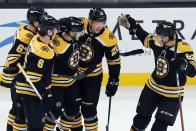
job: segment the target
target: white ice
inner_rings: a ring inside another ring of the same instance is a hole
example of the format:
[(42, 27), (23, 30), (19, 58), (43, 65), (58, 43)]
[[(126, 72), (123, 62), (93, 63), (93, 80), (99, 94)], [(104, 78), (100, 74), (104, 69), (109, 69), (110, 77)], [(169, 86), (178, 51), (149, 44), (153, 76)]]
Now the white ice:
[[(132, 120), (135, 114), (135, 111), (137, 103), (142, 87), (127, 87), (121, 86), (123, 87), (120, 87), (116, 96), (112, 98), (112, 105), (110, 123), (110, 131), (129, 131), (132, 123)], [(183, 102), (183, 110), (184, 116), (185, 130), (188, 131), (196, 131), (196, 125), (195, 127), (196, 121), (196, 86), (188, 86), (185, 90), (185, 98)], [(9, 90), (2, 87), (0, 87), (0, 131), (6, 131), (6, 125), (7, 115), (11, 106), (11, 103)], [(99, 129), (99, 131), (106, 131), (105, 127), (107, 123), (108, 103), (108, 98), (105, 96), (104, 92), (104, 88), (102, 88), (100, 99), (98, 106)], [(168, 128), (168, 131), (181, 131), (180, 117), (178, 116), (174, 126)], [(151, 122), (146, 131), (150, 131), (150, 128), (154, 120), (154, 116)]]

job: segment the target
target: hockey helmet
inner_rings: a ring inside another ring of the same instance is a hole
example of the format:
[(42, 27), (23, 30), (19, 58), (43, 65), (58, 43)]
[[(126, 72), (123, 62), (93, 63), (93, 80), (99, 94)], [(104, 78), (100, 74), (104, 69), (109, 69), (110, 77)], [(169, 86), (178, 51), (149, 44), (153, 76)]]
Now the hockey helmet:
[(68, 31), (77, 32), (81, 32), (84, 28), (84, 24), (82, 20), (76, 17), (70, 17), (66, 18), (62, 18), (58, 20), (60, 28), (60, 31), (65, 32), (70, 32)]
[(90, 10), (89, 15), (89, 19), (91, 20), (100, 21), (103, 22), (101, 21), (105, 22), (107, 18), (105, 11), (101, 8), (94, 8)]
[(175, 38), (176, 34), (176, 30), (174, 25), (172, 23), (164, 21), (164, 22), (159, 23), (157, 27), (156, 28), (155, 32), (157, 35), (164, 36), (164, 37), (168, 36), (170, 40), (176, 39)]
[(50, 28), (51, 30), (55, 28), (58, 30), (59, 25), (57, 20), (53, 17), (49, 15), (43, 15), (40, 21), (38, 28), (38, 33), (42, 36), (46, 35), (47, 32)]
[(35, 21), (40, 22), (40, 20), (42, 16), (42, 15), (46, 15), (47, 13), (44, 8), (38, 7), (30, 7), (27, 12), (27, 20), (31, 23)]

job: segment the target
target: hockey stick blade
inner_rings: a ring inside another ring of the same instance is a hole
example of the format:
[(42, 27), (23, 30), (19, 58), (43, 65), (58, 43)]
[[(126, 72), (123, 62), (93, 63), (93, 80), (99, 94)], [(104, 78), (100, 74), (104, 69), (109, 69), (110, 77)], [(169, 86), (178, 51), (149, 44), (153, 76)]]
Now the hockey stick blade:
[(120, 53), (121, 56), (128, 56), (140, 54), (144, 53), (144, 50), (142, 49), (135, 49), (137, 50), (133, 50), (128, 52)]

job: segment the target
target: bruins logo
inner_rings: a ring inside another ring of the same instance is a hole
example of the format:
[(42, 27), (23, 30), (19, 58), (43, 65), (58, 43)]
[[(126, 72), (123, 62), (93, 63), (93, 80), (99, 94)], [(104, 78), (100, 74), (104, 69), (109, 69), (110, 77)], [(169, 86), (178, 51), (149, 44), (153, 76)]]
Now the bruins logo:
[(90, 61), (93, 57), (94, 56), (94, 52), (92, 48), (89, 44), (82, 44), (80, 47), (80, 60), (84, 62)]
[(79, 63), (79, 52), (80, 54), (79, 50), (77, 50), (73, 52), (70, 57), (68, 63), (69, 67), (73, 69), (77, 67)]
[(49, 50), (50, 49), (46, 46), (42, 46), (41, 48), (43, 52), (44, 51), (48, 52)]
[(188, 43), (184, 42), (182, 42), (182, 45), (186, 46), (190, 45)]
[(59, 40), (52, 40), (53, 45), (56, 46), (60, 46), (60, 44)]
[(32, 33), (27, 33), (25, 36), (30, 39), (32, 39), (34, 35), (30, 34)]
[(109, 39), (113, 39), (115, 37), (113, 33), (111, 33), (113, 32), (109, 33)]
[(168, 73), (169, 69), (168, 61), (163, 57), (158, 57), (156, 64), (156, 74), (157, 76), (163, 78), (161, 77), (165, 77)]

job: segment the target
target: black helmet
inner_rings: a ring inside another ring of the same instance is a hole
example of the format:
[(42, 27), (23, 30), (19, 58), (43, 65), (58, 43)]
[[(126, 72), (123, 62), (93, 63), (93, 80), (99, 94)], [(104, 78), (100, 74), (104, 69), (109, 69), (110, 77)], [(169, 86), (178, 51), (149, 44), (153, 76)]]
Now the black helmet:
[(52, 29), (57, 28), (58, 30), (59, 25), (57, 20), (53, 17), (49, 15), (43, 15), (40, 21), (38, 28), (38, 33), (42, 36), (46, 35), (46, 34), (48, 30), (48, 29)]
[(157, 27), (156, 28), (155, 32), (157, 35), (164, 36), (168, 36), (170, 40), (173, 40), (174, 39), (176, 35), (176, 31), (175, 27), (172, 23), (164, 21), (164, 22), (159, 23)]
[(104, 10), (100, 8), (94, 8), (90, 10), (89, 15), (89, 19), (92, 20), (101, 21), (105, 22), (107, 17), (106, 18), (106, 14)]
[(30, 7), (27, 12), (27, 19), (30, 23), (34, 23), (32, 22), (36, 21), (40, 22), (40, 20), (42, 16), (42, 15), (46, 15), (47, 13), (44, 8), (38, 7)]
[(84, 24), (82, 20), (78, 18), (74, 17), (69, 17), (67, 18), (62, 18), (58, 20), (60, 28), (60, 31), (65, 32), (70, 32), (68, 31), (77, 32), (81, 32), (84, 28)]

